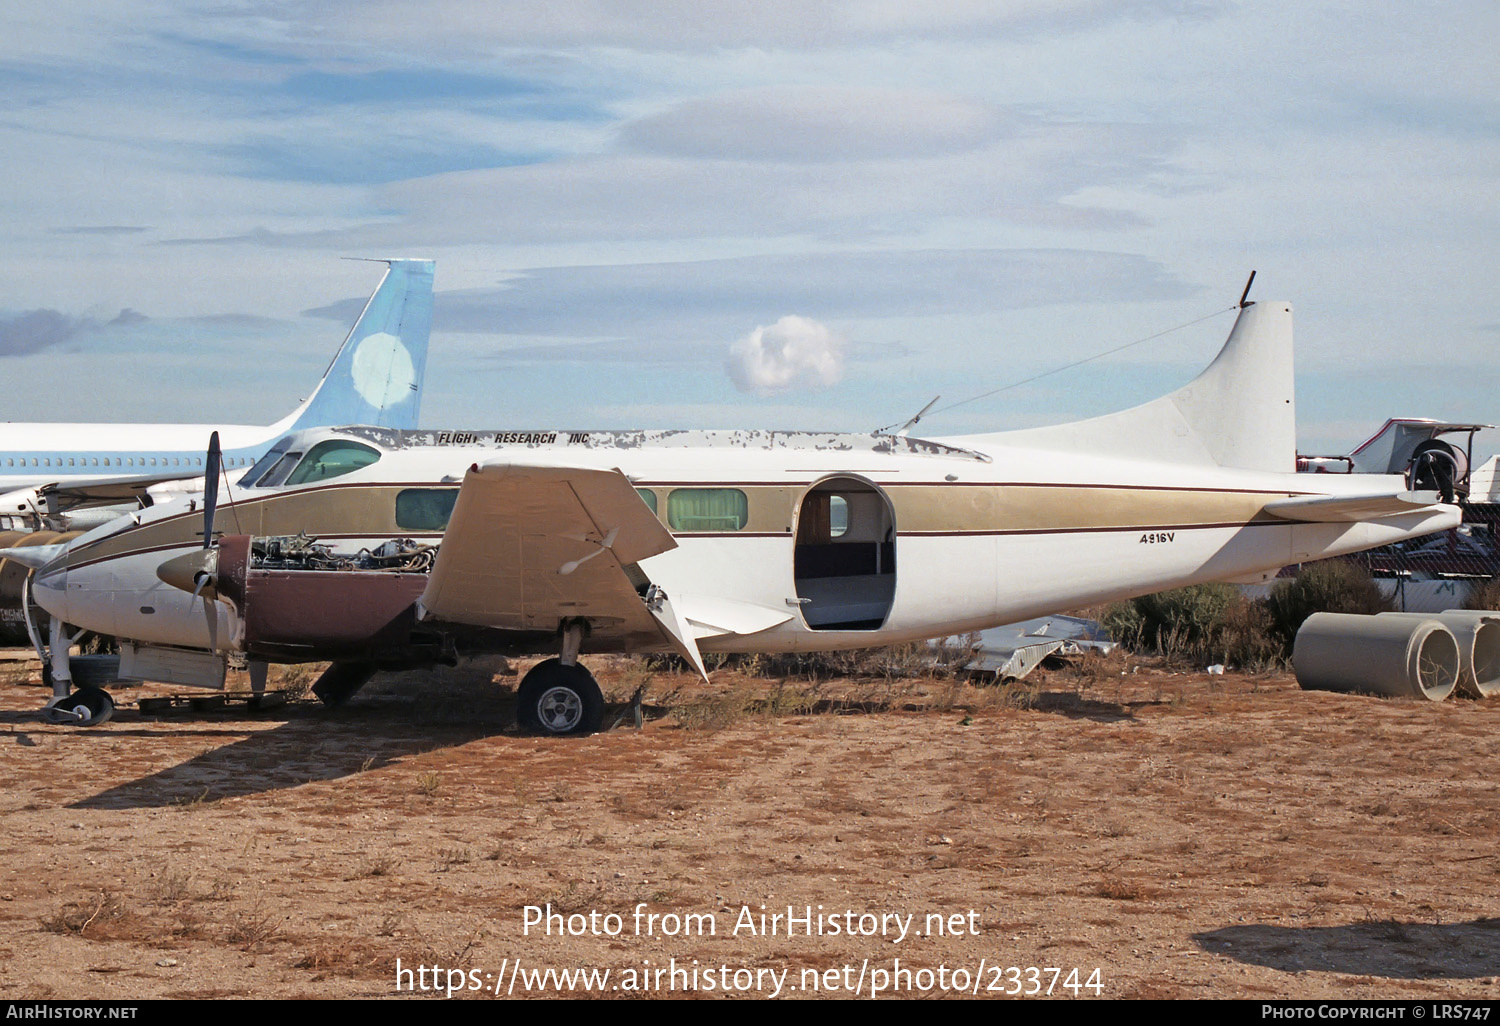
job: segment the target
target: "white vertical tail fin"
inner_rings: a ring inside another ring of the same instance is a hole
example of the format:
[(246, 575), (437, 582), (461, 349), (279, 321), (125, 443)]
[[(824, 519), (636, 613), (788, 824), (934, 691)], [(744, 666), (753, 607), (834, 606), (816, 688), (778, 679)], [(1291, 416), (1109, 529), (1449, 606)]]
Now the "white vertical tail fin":
[(1243, 306), (1225, 344), (1216, 358), (1196, 379), (1169, 395), (1121, 412), (1067, 424), (984, 436), (987, 441), (1003, 441), (1008, 445), (1086, 452), (1129, 459), (1201, 464), (1290, 474), (1296, 470), (1296, 429), (1291, 305), (1284, 302), (1258, 302)]

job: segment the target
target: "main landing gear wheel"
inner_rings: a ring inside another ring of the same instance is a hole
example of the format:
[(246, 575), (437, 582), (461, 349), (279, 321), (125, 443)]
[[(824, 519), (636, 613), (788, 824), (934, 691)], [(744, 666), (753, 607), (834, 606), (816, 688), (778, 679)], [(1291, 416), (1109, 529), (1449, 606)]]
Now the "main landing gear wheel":
[(550, 735), (588, 734), (600, 730), (604, 713), (604, 700), (597, 683), (589, 671), (580, 665), (564, 666), (557, 657), (538, 664), (523, 678), (518, 691), (517, 722), (523, 729)]
[(108, 692), (101, 688), (90, 686), (81, 688), (49, 707), (48, 711), (55, 722), (67, 723), (85, 727), (101, 725), (111, 720), (115, 705)]

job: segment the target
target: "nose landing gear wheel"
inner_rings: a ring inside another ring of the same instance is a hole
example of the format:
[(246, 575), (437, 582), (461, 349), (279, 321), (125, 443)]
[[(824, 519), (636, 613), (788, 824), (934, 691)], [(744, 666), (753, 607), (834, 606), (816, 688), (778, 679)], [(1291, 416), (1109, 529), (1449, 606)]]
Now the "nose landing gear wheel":
[(113, 717), (114, 701), (104, 689), (90, 686), (81, 688), (49, 707), (47, 711), (55, 722), (66, 723), (86, 727), (105, 724)]
[(523, 678), (518, 691), (517, 720), (522, 729), (550, 735), (586, 734), (596, 732), (602, 724), (604, 709), (603, 695), (592, 675), (581, 665), (565, 666), (556, 658), (539, 663)]

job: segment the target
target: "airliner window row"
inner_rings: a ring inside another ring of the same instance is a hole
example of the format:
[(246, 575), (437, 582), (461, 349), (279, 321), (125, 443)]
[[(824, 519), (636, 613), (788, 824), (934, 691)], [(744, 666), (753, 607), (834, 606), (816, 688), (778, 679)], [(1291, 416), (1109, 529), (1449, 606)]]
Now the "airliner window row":
[[(203, 467), (204, 457), (156, 457), (138, 456), (120, 457), (50, 456), (46, 457), (6, 457), (6, 466), (84, 467), (89, 466), (142, 467)], [(251, 459), (238, 457), (224, 457), (223, 462), (224, 467), (238, 467), (251, 465)]]

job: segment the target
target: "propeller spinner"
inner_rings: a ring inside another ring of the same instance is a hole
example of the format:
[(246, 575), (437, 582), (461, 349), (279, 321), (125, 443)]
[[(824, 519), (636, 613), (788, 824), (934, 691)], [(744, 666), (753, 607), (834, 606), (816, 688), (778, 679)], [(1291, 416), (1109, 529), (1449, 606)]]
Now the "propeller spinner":
[(216, 511), (222, 460), (219, 436), (217, 430), (211, 434), (207, 452), (203, 517), (203, 547), (198, 551), (184, 554), (165, 561), (155, 570), (159, 579), (172, 586), (213, 601), (217, 596), (216, 588), (218, 563), (218, 553), (214, 543), (213, 526)]

